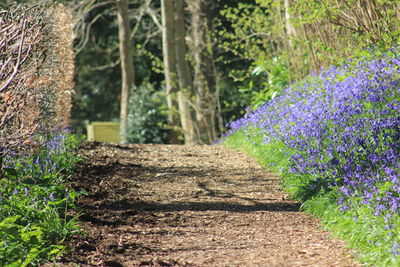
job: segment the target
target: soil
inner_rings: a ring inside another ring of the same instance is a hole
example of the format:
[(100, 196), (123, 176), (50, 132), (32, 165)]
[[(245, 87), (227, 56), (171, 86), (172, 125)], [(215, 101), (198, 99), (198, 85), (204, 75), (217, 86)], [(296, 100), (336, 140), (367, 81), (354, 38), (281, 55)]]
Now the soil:
[(115, 145), (96, 143), (86, 143), (78, 150), (82, 161), (76, 167), (71, 186), (78, 190), (85, 190), (89, 195), (79, 197), (77, 204), (83, 213), (80, 220), (86, 235), (75, 235), (66, 241), (72, 250), (59, 261), (60, 265), (81, 266), (357, 266), (352, 257), (352, 251), (346, 249), (343, 242), (332, 238), (328, 232), (322, 230), (318, 220), (307, 214), (299, 212), (300, 204), (290, 199), (280, 188), (278, 178), (262, 168), (252, 159), (242, 153), (218, 146), (138, 145)]

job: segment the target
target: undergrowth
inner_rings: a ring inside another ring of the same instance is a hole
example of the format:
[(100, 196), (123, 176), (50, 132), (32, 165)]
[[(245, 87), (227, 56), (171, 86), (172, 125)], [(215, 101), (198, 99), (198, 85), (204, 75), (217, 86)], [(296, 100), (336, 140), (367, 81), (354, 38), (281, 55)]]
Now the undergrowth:
[(55, 134), (49, 137), (41, 136), (36, 142), (37, 146), (33, 148), (35, 153), (10, 156), (4, 160), (0, 180), (0, 266), (31, 266), (41, 263), (46, 260), (51, 260), (62, 254), (67, 248), (61, 243), (69, 234), (80, 231), (77, 222), (77, 215), (73, 212), (75, 199), (80, 193), (66, 187), (65, 182), (72, 173), (73, 166), (79, 160), (75, 154), (76, 147), (81, 141), (79, 137), (69, 134)]
[(295, 199), (303, 202), (302, 209), (321, 218), (324, 224), (338, 236), (348, 241), (349, 245), (359, 252), (361, 261), (369, 265), (378, 266), (399, 266), (400, 222), (400, 182), (398, 178), (400, 174), (400, 61), (396, 55), (397, 51), (393, 50), (386, 54), (371, 51), (367, 56), (356, 62), (348, 62), (340, 67), (332, 67), (316, 75), (311, 75), (306, 79), (287, 88), (282, 95), (266, 103), (244, 117), (230, 125), (232, 129), (223, 143), (227, 146), (243, 150), (260, 161), (262, 165), (281, 176), (283, 188)]

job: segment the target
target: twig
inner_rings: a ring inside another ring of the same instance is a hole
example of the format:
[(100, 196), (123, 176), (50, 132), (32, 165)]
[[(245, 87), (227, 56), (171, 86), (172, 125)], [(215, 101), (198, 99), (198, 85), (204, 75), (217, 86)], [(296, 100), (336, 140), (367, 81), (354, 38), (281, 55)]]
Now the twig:
[(28, 22), (24, 21), (23, 25), (23, 29), (22, 31), (20, 44), (18, 53), (18, 57), (17, 62), (14, 67), (14, 70), (11, 76), (5, 84), (0, 87), (0, 92), (1, 92), (8, 87), (9, 84), (11, 83), (18, 71), (20, 66), (22, 53), (24, 41), (25, 40), (26, 24)]

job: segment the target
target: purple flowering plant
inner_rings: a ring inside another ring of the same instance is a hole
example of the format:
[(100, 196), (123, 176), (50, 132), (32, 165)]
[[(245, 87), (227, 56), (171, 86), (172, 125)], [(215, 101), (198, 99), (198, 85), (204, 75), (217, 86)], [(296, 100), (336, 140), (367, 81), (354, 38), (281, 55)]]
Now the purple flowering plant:
[(79, 160), (73, 152), (80, 141), (73, 135), (61, 133), (57, 133), (45, 138), (44, 136), (38, 137), (41, 145), (39, 150), (35, 154), (10, 157), (5, 160), (3, 166), (3, 171), (0, 177), (0, 239), (4, 245), (0, 247), (0, 266), (11, 264), (22, 266), (29, 264), (36, 264), (56, 256), (63, 252), (65, 248), (58, 243), (64, 239), (68, 233), (79, 230), (75, 219), (70, 216), (70, 210), (74, 209), (74, 200), (81, 193), (68, 189), (65, 185), (65, 180), (71, 175), (72, 167)]
[(370, 56), (353, 62), (349, 61), (340, 67), (333, 66), (316, 74), (311, 75), (304, 80), (293, 84), (280, 95), (271, 101), (266, 102), (255, 110), (229, 125), (230, 129), (225, 143), (242, 147), (247, 144), (254, 155), (261, 158), (267, 167), (276, 171), (283, 177), (283, 187), (294, 197), (304, 202), (303, 206), (322, 217), (326, 215), (326, 205), (330, 204), (335, 211), (329, 210), (330, 213), (348, 219), (342, 219), (357, 228), (365, 245), (364, 251), (376, 252), (376, 242), (366, 242), (367, 240), (380, 239), (382, 244), (379, 249), (383, 255), (370, 261), (376, 263), (385, 258), (397, 262), (400, 227), (400, 96), (400, 59), (393, 53), (375, 55), (371, 50)]

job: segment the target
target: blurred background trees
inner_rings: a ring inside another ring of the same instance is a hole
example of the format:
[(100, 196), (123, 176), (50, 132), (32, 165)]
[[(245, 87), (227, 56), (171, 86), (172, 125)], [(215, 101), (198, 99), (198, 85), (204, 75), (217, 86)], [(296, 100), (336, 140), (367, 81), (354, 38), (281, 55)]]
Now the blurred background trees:
[[(399, 0), (220, 0), (216, 1), (206, 0), (74, 0), (62, 2), (71, 8), (74, 15), (76, 73), (74, 103), (72, 112), (73, 128), (79, 132), (84, 132), (86, 121), (126, 121), (126, 142), (203, 144), (213, 142), (224, 132), (226, 123), (242, 115), (247, 107), (252, 109), (281, 93), (288, 84), (322, 68), (355, 57), (368, 56), (368, 48), (373, 47), (385, 51), (398, 44), (399, 28)], [(4, 7), (16, 1), (0, 0), (0, 4)], [(121, 25), (125, 27), (125, 42), (122, 35)]]

